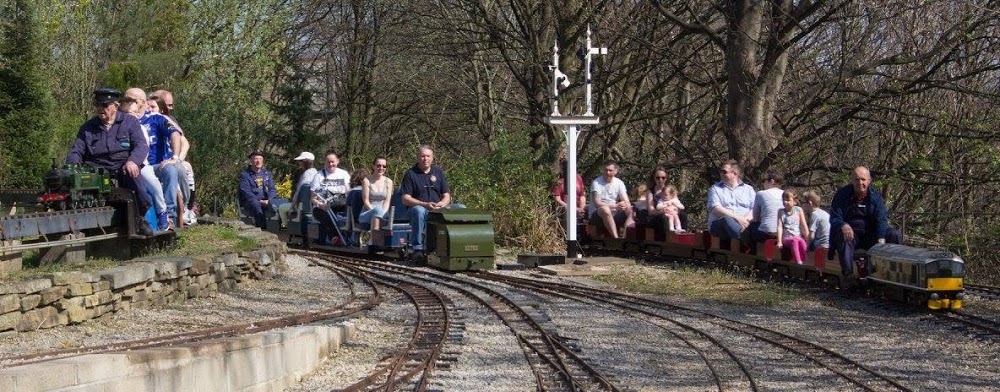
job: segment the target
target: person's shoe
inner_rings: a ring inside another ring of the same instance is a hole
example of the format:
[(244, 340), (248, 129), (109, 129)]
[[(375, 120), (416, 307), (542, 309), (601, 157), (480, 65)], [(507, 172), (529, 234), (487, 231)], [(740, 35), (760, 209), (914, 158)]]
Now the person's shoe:
[(166, 212), (162, 212), (157, 214), (157, 223), (158, 225), (157, 230), (160, 231), (168, 230), (170, 226), (170, 220)]

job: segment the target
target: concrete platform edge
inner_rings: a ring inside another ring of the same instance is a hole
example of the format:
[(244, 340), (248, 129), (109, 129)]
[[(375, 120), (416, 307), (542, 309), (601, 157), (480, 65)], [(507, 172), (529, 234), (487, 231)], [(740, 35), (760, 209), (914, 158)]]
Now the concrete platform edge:
[(293, 327), (240, 337), (222, 339), (164, 348), (138, 350), (129, 352), (87, 355), (16, 367), (0, 369), (0, 391), (21, 392), (58, 391), (63, 392), (104, 391), (215, 391), (223, 392), (264, 391), (280, 391), (299, 381), (338, 351), (341, 345), (355, 336), (356, 328), (351, 322)]

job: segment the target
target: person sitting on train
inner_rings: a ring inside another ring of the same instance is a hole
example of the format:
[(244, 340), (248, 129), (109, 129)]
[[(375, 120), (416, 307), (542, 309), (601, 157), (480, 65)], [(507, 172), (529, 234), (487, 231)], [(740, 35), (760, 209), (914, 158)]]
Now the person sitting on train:
[[(148, 155), (140, 170), (140, 177), (151, 200), (153, 209), (156, 216), (157, 230), (161, 231), (170, 229), (170, 221), (167, 211), (167, 205), (165, 200), (162, 186), (154, 171), (155, 166), (149, 164)], [(147, 143), (151, 143), (158, 129), (143, 121), (143, 117), (150, 118), (144, 114), (148, 111), (152, 111), (146, 101), (144, 91), (137, 88), (129, 88), (125, 92), (120, 109), (138, 119), (146, 139)]]
[(863, 166), (858, 166), (851, 172), (849, 184), (838, 189), (832, 200), (830, 214), (831, 236), (831, 248), (837, 252), (841, 266), (842, 275), (847, 279), (855, 275), (853, 269), (854, 253), (856, 249), (867, 249), (877, 243), (901, 243), (902, 238), (898, 230), (888, 225), (888, 214), (884, 200), (879, 192), (870, 187), (872, 178), (869, 169)]
[(458, 204), (453, 205), (450, 191), (450, 187), (442, 169), (438, 166), (433, 164), (434, 156), (434, 150), (428, 145), (423, 145), (417, 148), (418, 158), (414, 166), (407, 170), (404, 175), (401, 186), (402, 201), (408, 208), (407, 212), (412, 230), (411, 234), (410, 243), (414, 251), (413, 258), (418, 261), (424, 257), (425, 243), (424, 233), (429, 212), (453, 208), (464, 208), (464, 205)]
[(239, 189), (240, 204), (246, 214), (254, 218), (254, 225), (262, 229), (267, 229), (266, 220), (268, 216), (276, 214), (279, 206), (288, 201), (277, 197), (276, 188), (271, 174), (264, 166), (264, 156), (260, 151), (253, 151), (248, 156), (249, 164), (240, 174), (238, 189)]
[(684, 207), (677, 196), (679, 192), (673, 185), (667, 184), (667, 174), (665, 166), (656, 166), (647, 182), (647, 190), (644, 196), (646, 203), (649, 223), (658, 237), (662, 236), (667, 230), (674, 231), (683, 231), (680, 216)]
[(768, 171), (765, 176), (763, 183), (763, 190), (756, 193), (753, 205), (753, 214), (754, 220), (750, 226), (750, 234), (754, 242), (762, 242), (768, 239), (778, 239), (778, 228), (777, 224), (778, 210), (782, 208), (783, 202), (782, 196), (784, 191), (781, 188), (783, 177), (781, 173), (774, 171)]
[(806, 215), (811, 235), (811, 239), (808, 244), (808, 250), (812, 251), (819, 248), (830, 249), (830, 214), (820, 208), (820, 197), (814, 190), (809, 190), (802, 194), (801, 206)]
[[(122, 93), (116, 89), (100, 88), (94, 91), (93, 104), (95, 116), (81, 125), (71, 148), (65, 160), (65, 164), (87, 164), (97, 168), (103, 168), (109, 172), (111, 177), (116, 179), (120, 187), (131, 190), (137, 199), (137, 211), (144, 212), (150, 207), (151, 201), (143, 183), (139, 178), (141, 167), (149, 152), (149, 146), (140, 126), (138, 119), (118, 110)], [(152, 230), (142, 213), (137, 213), (135, 217), (136, 228), (141, 235), (152, 235)]]
[(741, 239), (753, 219), (753, 211), (755, 196), (755, 189), (742, 181), (739, 164), (734, 160), (729, 160), (720, 165), (720, 181), (712, 185), (708, 191), (707, 201), (708, 219), (708, 225), (710, 233), (724, 241), (732, 239)]
[[(558, 216), (563, 217), (568, 207), (567, 186), (565, 179), (567, 168), (567, 161), (563, 157), (560, 161), (560, 169), (558, 178), (555, 184), (549, 189), (553, 200), (553, 209), (557, 212)], [(583, 177), (577, 172), (575, 191), (577, 198), (576, 209), (577, 219), (583, 219), (585, 215), (586, 203), (586, 192)]]
[[(311, 194), (311, 186), (313, 179), (319, 171), (314, 167), (315, 157), (311, 152), (303, 151), (294, 159), (298, 165), (301, 173), (295, 187), (290, 203), (281, 206), (279, 213), (279, 217), (282, 222), (282, 226), (286, 226), (293, 217), (303, 218), (306, 212), (311, 212), (310, 204)], [(304, 219), (300, 219), (300, 222), (307, 223)]]
[(790, 250), (792, 259), (791, 261), (800, 265), (804, 263), (807, 251), (806, 239), (810, 234), (807, 221), (804, 212), (798, 205), (798, 197), (794, 191), (790, 190), (785, 190), (782, 194), (782, 199), (783, 205), (777, 212), (776, 216), (777, 236), (779, 240), (776, 244), (778, 248), (786, 248)]
[(359, 217), (359, 222), (363, 224), (370, 224), (370, 230), (379, 230), (380, 226), (380, 221), (385, 215), (389, 211), (391, 199), (391, 194), (394, 188), (394, 184), (391, 178), (385, 175), (387, 168), (387, 159), (384, 157), (376, 157), (372, 164), (373, 173), (362, 180), (362, 201), (364, 206)]
[(347, 171), (338, 167), (339, 163), (339, 155), (333, 151), (328, 151), (325, 156), (324, 168), (315, 175), (310, 188), (311, 194), (313, 218), (319, 223), (319, 239), (318, 244), (325, 245), (330, 244), (330, 237), (333, 233), (333, 229), (336, 224), (333, 214), (346, 212), (347, 200), (347, 194), (350, 185), (351, 177)]
[(593, 181), (591, 186), (592, 200), (589, 206), (589, 220), (595, 222), (599, 219), (603, 224), (607, 232), (614, 238), (620, 238), (618, 225), (623, 223), (625, 228), (634, 226), (634, 213), (625, 184), (616, 177), (619, 167), (615, 161), (609, 160), (604, 162), (604, 175), (598, 177)]

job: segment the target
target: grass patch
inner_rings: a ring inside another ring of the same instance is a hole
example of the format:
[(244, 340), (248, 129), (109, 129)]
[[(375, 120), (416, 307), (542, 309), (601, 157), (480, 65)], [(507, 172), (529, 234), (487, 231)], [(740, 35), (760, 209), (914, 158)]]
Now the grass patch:
[[(251, 238), (240, 237), (237, 230), (233, 228), (219, 225), (197, 225), (188, 227), (177, 234), (176, 245), (170, 249), (166, 249), (146, 255), (145, 257), (170, 256), (193, 256), (203, 254), (236, 253), (254, 250), (259, 247), (259, 242)], [(6, 284), (42, 276), (49, 273), (58, 272), (80, 271), (93, 272), (128, 264), (129, 261), (118, 260), (107, 258), (94, 258), (88, 257), (86, 261), (71, 263), (59, 263), (43, 266), (37, 265), (41, 254), (36, 250), (28, 250), (23, 253), (22, 270), (13, 272), (6, 275), (0, 275), (0, 284)]]
[(661, 295), (680, 295), (740, 305), (773, 306), (799, 298), (794, 289), (775, 283), (762, 282), (719, 269), (692, 268), (684, 266), (677, 267), (641, 265), (614, 268), (611, 274), (593, 278), (615, 286), (620, 289), (636, 292)]
[(259, 243), (255, 239), (238, 236), (238, 232), (235, 228), (218, 225), (194, 225), (178, 233), (175, 247), (150, 256), (192, 256), (204, 254), (229, 253), (236, 253), (254, 250), (259, 247)]

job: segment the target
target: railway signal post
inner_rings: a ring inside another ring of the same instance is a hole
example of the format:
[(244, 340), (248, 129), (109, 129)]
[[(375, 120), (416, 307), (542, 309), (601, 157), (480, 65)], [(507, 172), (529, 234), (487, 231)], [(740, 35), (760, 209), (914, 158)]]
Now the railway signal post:
[(578, 250), (576, 213), (577, 203), (576, 193), (577, 139), (579, 132), (578, 128), (585, 125), (595, 125), (599, 123), (599, 117), (593, 112), (592, 101), (592, 87), (591, 68), (592, 56), (596, 54), (607, 55), (607, 48), (593, 47), (591, 39), (591, 31), (588, 27), (584, 51), (585, 71), (585, 96), (586, 112), (582, 115), (562, 115), (559, 111), (559, 93), (560, 87), (565, 88), (571, 84), (567, 76), (559, 70), (559, 64), (558, 43), (554, 44), (552, 64), (550, 68), (552, 72), (551, 113), (545, 120), (548, 124), (561, 127), (566, 136), (567, 146), (567, 164), (565, 180), (567, 200), (566, 226), (567, 258), (578, 258), (582, 257)]

